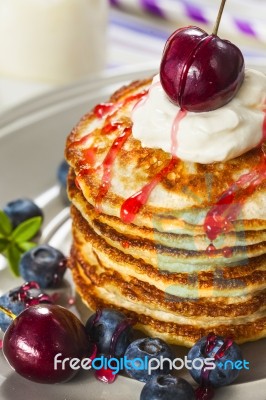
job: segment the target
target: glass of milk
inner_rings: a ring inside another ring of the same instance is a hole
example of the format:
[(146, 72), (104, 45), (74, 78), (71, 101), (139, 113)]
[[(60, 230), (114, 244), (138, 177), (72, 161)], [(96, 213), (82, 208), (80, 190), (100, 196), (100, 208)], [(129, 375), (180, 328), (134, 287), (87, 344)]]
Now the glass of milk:
[(106, 33), (108, 9), (108, 0), (0, 0), (0, 74), (6, 76), (51, 83), (62, 84), (99, 72), (104, 69), (106, 57)]

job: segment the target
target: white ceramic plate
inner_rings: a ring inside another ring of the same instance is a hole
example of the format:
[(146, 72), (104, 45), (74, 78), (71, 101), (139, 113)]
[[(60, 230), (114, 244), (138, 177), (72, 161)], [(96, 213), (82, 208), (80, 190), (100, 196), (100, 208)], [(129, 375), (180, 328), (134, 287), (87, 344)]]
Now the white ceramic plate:
[[(68, 218), (68, 209), (64, 207), (59, 195), (59, 188), (56, 183), (56, 172), (59, 162), (63, 159), (64, 145), (66, 136), (82, 115), (98, 102), (107, 99), (112, 92), (124, 84), (133, 80), (152, 75), (155, 70), (149, 67), (144, 70), (142, 66), (138, 71), (109, 76), (97, 81), (88, 81), (56, 91), (28, 102), (0, 116), (0, 208), (9, 200), (25, 196), (36, 199), (37, 203), (44, 209), (45, 219), (42, 240), (48, 242), (68, 253), (71, 238), (70, 233), (70, 222)], [(22, 378), (12, 371), (0, 352), (0, 400), (45, 400), (52, 398), (59, 400), (81, 400), (85, 399), (96, 400), (104, 399), (113, 400), (138, 400), (143, 384), (120, 376), (113, 385), (106, 385), (96, 381), (91, 373), (83, 371), (73, 380), (66, 384), (50, 385), (42, 385), (33, 383)], [(266, 400), (266, 394), (266, 340), (261, 340), (254, 343), (249, 343), (242, 346), (244, 358), (250, 362), (250, 370), (242, 371), (237, 382), (229, 387), (218, 390), (215, 399), (220, 400)], [(17, 285), (21, 282), (12, 276), (8, 269), (3, 265), (0, 269), (0, 294)], [(179, 356), (185, 355), (187, 350), (183, 348), (177, 348)], [(182, 370), (181, 375), (191, 381), (187, 372)], [(77, 309), (85, 319), (81, 306)], [(71, 284), (71, 276), (68, 279)]]

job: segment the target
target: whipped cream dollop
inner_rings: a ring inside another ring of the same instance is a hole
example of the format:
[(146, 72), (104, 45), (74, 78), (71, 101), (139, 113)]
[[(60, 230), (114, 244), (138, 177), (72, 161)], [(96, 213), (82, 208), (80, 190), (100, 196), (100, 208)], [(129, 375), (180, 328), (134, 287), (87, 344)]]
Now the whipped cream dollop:
[[(263, 122), (265, 117), (266, 95), (266, 75), (256, 70), (246, 69), (244, 81), (235, 97), (226, 105), (213, 111), (196, 113), (188, 111), (184, 117), (178, 120), (179, 107), (170, 102), (161, 85), (159, 75), (155, 76), (146, 98), (136, 105), (132, 112), (133, 130), (133, 136), (142, 142), (142, 147), (159, 148), (176, 156), (182, 160), (206, 164), (225, 161), (235, 158), (257, 146), (263, 140)], [(176, 145), (173, 145), (173, 138), (175, 134)]]

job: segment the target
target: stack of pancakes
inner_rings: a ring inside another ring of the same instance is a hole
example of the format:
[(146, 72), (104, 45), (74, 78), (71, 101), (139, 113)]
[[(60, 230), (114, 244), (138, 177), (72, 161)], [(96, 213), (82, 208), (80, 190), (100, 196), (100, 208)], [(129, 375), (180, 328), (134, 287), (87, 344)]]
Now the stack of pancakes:
[(192, 346), (196, 340), (210, 332), (225, 336), (231, 336), (239, 343), (258, 339), (266, 336), (266, 210), (265, 200), (266, 182), (262, 181), (253, 193), (245, 199), (237, 218), (226, 233), (220, 234), (213, 242), (213, 250), (209, 251), (210, 242), (204, 230), (205, 215), (228, 188), (242, 175), (254, 169), (261, 162), (262, 150), (258, 148), (230, 161), (205, 165), (179, 161), (157, 182), (143, 206), (135, 214), (131, 224), (121, 218), (121, 207), (128, 198), (137, 193), (168, 165), (172, 156), (160, 149), (145, 148), (131, 134), (132, 123), (131, 112), (141, 98), (145, 99), (150, 80), (133, 83), (115, 93), (107, 104), (98, 106), (83, 118), (67, 138), (66, 157), (71, 167), (68, 186), (73, 224), (73, 243), (70, 260), (74, 280), (78, 293), (91, 310), (105, 307), (119, 309), (137, 322), (137, 327), (148, 335), (160, 337), (170, 343)]

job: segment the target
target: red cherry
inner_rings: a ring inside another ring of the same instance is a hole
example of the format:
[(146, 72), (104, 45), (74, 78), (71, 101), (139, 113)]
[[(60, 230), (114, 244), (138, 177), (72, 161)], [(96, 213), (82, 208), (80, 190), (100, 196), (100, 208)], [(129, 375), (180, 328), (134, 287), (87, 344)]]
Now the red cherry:
[(16, 317), (5, 333), (3, 341), (3, 351), (7, 360), (17, 373), (30, 380), (42, 383), (57, 383), (66, 381), (70, 379), (76, 374), (78, 370), (72, 369), (68, 361), (62, 368), (62, 363), (55, 365), (55, 356), (61, 352), (60, 360), (68, 358), (77, 358), (81, 360), (84, 357), (89, 357), (89, 343), (85, 328), (75, 315), (68, 310), (58, 305), (46, 304), (29, 307)]
[(163, 54), (160, 69), (160, 75), (161, 83), (166, 93), (172, 102), (184, 110), (196, 112), (210, 111), (221, 107), (230, 101), (235, 95), (239, 89), (244, 79), (244, 59), (241, 50), (229, 41), (220, 39), (216, 34), (209, 35), (204, 31), (197, 27), (192, 26), (179, 29), (170, 36), (166, 43)]

